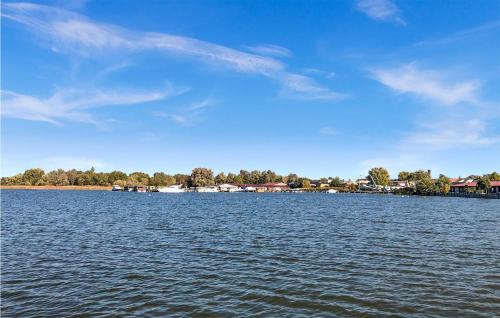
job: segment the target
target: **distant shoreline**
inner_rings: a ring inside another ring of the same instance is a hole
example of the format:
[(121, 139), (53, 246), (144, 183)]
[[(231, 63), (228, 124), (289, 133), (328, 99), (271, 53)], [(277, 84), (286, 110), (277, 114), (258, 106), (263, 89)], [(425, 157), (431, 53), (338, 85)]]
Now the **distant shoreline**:
[(109, 191), (113, 188), (110, 186), (55, 186), (51, 185), (39, 186), (32, 186), (12, 185), (0, 185), (0, 190), (56, 190), (70, 190), (93, 191)]

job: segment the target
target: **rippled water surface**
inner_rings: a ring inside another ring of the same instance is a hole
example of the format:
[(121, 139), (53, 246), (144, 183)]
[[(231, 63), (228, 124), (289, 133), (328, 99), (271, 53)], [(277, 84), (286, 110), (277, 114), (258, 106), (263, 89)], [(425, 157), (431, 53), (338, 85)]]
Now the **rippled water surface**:
[(41, 191), (3, 190), (1, 208), (2, 317), (189, 316), (202, 317), (262, 316), (285, 317), (499, 317), (500, 311), (500, 200), (372, 195), (210, 193), (154, 194), (80, 191)]

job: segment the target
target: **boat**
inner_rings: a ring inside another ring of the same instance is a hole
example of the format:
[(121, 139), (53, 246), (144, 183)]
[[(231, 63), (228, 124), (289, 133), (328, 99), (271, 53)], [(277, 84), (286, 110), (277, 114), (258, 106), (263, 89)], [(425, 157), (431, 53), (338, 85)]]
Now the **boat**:
[(325, 192), (331, 194), (338, 193), (338, 190), (332, 189), (330, 189)]
[(184, 191), (186, 190), (182, 189), (182, 185), (170, 185), (172, 186), (164, 187), (157, 187), (158, 192), (167, 193), (177, 193), (186, 192)]
[(196, 190), (196, 192), (219, 192), (218, 188), (216, 187), (197, 187)]
[(135, 187), (135, 192), (139, 192), (143, 193), (147, 192), (146, 187), (142, 186), (139, 186)]
[(113, 185), (112, 190), (113, 191), (122, 191), (122, 187), (118, 185)]

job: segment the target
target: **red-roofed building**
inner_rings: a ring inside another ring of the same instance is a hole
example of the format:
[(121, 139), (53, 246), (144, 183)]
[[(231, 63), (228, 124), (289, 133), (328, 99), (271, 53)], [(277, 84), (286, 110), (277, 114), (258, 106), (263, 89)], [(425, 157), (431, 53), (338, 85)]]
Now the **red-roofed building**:
[(240, 184), (239, 186), (243, 189), (250, 192), (278, 192), (286, 190), (290, 189), (289, 188), (287, 184), (283, 183), (273, 182), (275, 183), (255, 184)]
[(491, 187), (490, 190), (491, 193), (500, 193), (500, 181), (491, 181), (490, 184)]
[(455, 183), (451, 185), (451, 192), (458, 193), (464, 192), (468, 192), (470, 190), (475, 190), (477, 187), (477, 183), (476, 181), (473, 181), (469, 182)]

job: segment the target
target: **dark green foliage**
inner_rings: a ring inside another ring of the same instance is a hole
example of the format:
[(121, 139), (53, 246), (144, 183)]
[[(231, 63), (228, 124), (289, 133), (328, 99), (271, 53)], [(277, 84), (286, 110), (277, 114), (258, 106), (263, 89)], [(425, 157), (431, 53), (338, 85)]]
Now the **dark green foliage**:
[(193, 187), (199, 187), (212, 186), (216, 183), (215, 182), (212, 170), (207, 168), (195, 168), (192, 172), (189, 183)]
[(389, 184), (390, 178), (389, 172), (385, 168), (381, 167), (377, 167), (379, 168), (373, 168), (369, 171), (369, 175), (367, 178), (371, 181), (375, 182), (376, 185), (381, 186), (386, 186)]

